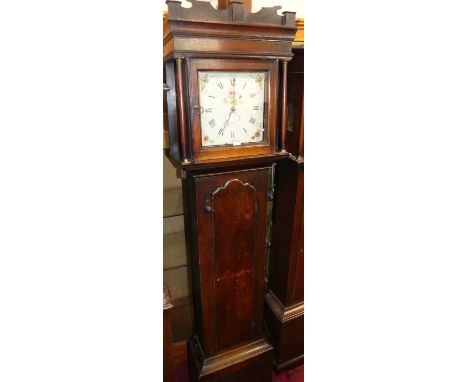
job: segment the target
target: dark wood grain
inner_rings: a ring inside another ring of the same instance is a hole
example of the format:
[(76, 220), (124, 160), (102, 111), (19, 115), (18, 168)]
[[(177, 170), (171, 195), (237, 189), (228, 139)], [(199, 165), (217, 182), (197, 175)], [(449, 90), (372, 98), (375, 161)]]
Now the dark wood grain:
[[(198, 239), (198, 257), (200, 265), (200, 275), (202, 315), (204, 319), (204, 327), (200, 337), (204, 342), (206, 354), (211, 355), (226, 347), (233, 345), (236, 337), (238, 342), (261, 338), (262, 304), (264, 290), (263, 269), (265, 252), (266, 196), (270, 168), (260, 168), (246, 171), (195, 175), (196, 212), (198, 232), (204, 232)], [(243, 288), (247, 288), (250, 293), (243, 293)], [(209, 211), (207, 206), (214, 210)]]
[(196, 335), (188, 341), (188, 359), (190, 380), (197, 381), (257, 381), (264, 382), (271, 381), (272, 349), (271, 345), (263, 339), (245, 344), (211, 357), (204, 357)]
[(272, 231), (272, 242), (270, 254), (269, 288), (273, 290), (277, 296), (285, 306), (292, 305), (303, 300), (303, 296), (294, 297), (293, 285), (294, 275), (303, 276), (296, 271), (297, 256), (302, 256), (303, 248), (302, 236), (303, 224), (302, 213), (303, 215), (303, 166), (298, 166), (293, 160), (285, 160), (277, 166), (277, 173), (274, 216)]
[(253, 324), (252, 320), (253, 312), (254, 266), (256, 231), (255, 227), (257, 206), (255, 186), (233, 179), (213, 192), (210, 203), (212, 210), (214, 231), (213, 236), (215, 280), (215, 313), (217, 337), (217, 349), (223, 349), (248, 340), (252, 337)]
[(173, 164), (174, 163), (182, 172), (182, 173), (195, 170), (200, 171), (208, 169), (217, 170), (221, 172), (227, 171), (234, 168), (245, 169), (266, 165), (270, 165), (289, 157), (289, 153), (284, 153), (276, 152), (272, 154), (256, 155), (247, 155), (240, 158), (230, 157), (215, 159), (207, 159), (200, 162), (192, 162), (185, 164), (180, 163), (174, 160), (166, 150), (166, 154)]
[(180, 145), (179, 140), (179, 135), (177, 126), (179, 126), (178, 109), (175, 74), (175, 64), (173, 60), (165, 62), (164, 67), (164, 78), (168, 88), (166, 92), (167, 116), (168, 120), (169, 148), (168, 155), (176, 162), (181, 162), (180, 158), (179, 149)]
[(182, 8), (179, 1), (168, 1), (168, 13), (163, 25), (163, 53), (165, 61), (180, 57), (187, 57), (205, 55), (219, 58), (231, 56), (285, 58), (289, 59), (292, 55), (291, 48), (297, 28), (295, 24), (295, 13), (285, 11), (282, 15), (278, 15), (279, 6), (262, 8), (259, 12), (251, 13), (244, 10), (243, 4), (233, 3), (227, 8), (220, 11), (213, 8), (209, 3), (194, 0), (192, 8)]
[(281, 151), (284, 152), (286, 145), (286, 138), (287, 116), (287, 66), (288, 62), (284, 59), (282, 62), (282, 75), (281, 98)]
[[(172, 50), (177, 52), (180, 55), (195, 55), (195, 50), (206, 56), (213, 56), (221, 47), (223, 54), (219, 57), (234, 56), (245, 56), (246, 50), (249, 56), (253, 58), (261, 57), (266, 59), (271, 58), (278, 58), (284, 56), (289, 57), (293, 56), (290, 50), (290, 43), (286, 41), (272, 41), (267, 45), (261, 40), (242, 41), (233, 39), (220, 42), (218, 39), (208, 39), (207, 37), (189, 38), (185, 36), (181, 36), (172, 41)], [(170, 54), (169, 50), (166, 54)]]
[(269, 335), (275, 350), (275, 370), (280, 370), (291, 367), (302, 361), (304, 350), (303, 342), (304, 294), (304, 218), (303, 210), (304, 200), (304, 164), (303, 143), (304, 123), (303, 80), (304, 76), (303, 57), (303, 49), (297, 49), (297, 54), (289, 64), (288, 77), (288, 125), (286, 139), (286, 148), (292, 155), (287, 159), (280, 162), (276, 168), (275, 190), (275, 197), (270, 255), (269, 260), (269, 290), (265, 299), (265, 320)]
[[(193, 228), (191, 242), (195, 244), (192, 248), (192, 256), (196, 258), (198, 264), (192, 272), (194, 287), (200, 293), (196, 299), (200, 310), (196, 317), (196, 343), (202, 347), (205, 361), (227, 351), (233, 351), (241, 345), (263, 340), (263, 322), (264, 270), (267, 190), (271, 167), (262, 167), (251, 169), (212, 173), (209, 168), (201, 172), (187, 172), (185, 191), (191, 201), (192, 210), (188, 211), (187, 218)], [(192, 369), (200, 372), (207, 365), (201, 360), (196, 362), (192, 359), (198, 367), (191, 365)], [(255, 363), (256, 355), (246, 357)], [(243, 358), (242, 348), (235, 354)]]
[(186, 364), (187, 360), (187, 340), (183, 340), (178, 342), (173, 343), (173, 351), (174, 361), (176, 366), (183, 364)]
[(304, 260), (303, 231), (304, 227), (303, 212), (303, 164), (288, 158), (277, 166), (277, 174), (274, 215), (274, 220), (272, 230), (272, 242), (270, 252), (269, 291), (267, 295), (275, 298), (266, 298), (265, 315), (265, 320), (268, 327), (269, 335), (275, 350), (275, 363), (277, 370), (294, 365), (293, 359), (299, 363), (303, 356), (303, 350), (304, 280)]
[[(289, 314), (289, 311), (285, 309), (280, 302), (273, 298), (267, 302), (267, 308), (265, 311), (265, 320), (274, 348), (274, 365), (276, 372), (293, 367), (303, 362), (304, 354), (304, 338), (303, 334), (304, 328), (304, 323), (303, 304), (294, 307), (296, 314)], [(269, 291), (267, 298), (272, 297)], [(277, 307), (278, 312), (274, 312)]]
[(186, 110), (185, 102), (184, 81), (184, 77), (182, 73), (182, 65), (183, 59), (179, 57), (176, 60), (176, 77), (177, 99), (178, 113), (180, 122), (180, 126), (179, 130), (180, 134), (180, 151), (182, 155), (182, 163), (188, 162), (187, 153), (186, 125), (185, 108)]
[(288, 91), (287, 112), (286, 150), (290, 153), (297, 159), (301, 160), (304, 156), (304, 77), (304, 48), (294, 48), (293, 51), (295, 55), (293, 60), (288, 65), (288, 78), (287, 85)]

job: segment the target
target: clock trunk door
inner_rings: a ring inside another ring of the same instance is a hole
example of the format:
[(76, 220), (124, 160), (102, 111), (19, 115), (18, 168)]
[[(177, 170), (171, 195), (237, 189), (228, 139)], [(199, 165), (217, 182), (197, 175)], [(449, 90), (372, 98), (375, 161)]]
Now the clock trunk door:
[(262, 337), (262, 321), (264, 286), (265, 229), (266, 223), (266, 194), (270, 168), (196, 177), (196, 200), (198, 231), (198, 251), (200, 262), (201, 312), (204, 317), (203, 338), (208, 355), (212, 355), (224, 349)]

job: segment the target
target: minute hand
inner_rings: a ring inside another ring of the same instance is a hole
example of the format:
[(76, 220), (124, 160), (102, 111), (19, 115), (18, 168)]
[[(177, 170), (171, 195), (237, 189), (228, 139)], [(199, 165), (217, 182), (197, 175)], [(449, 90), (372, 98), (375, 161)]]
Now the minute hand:
[(219, 134), (224, 135), (224, 131), (228, 124), (232, 114), (232, 110), (229, 114), (228, 118), (225, 122), (224, 125)]
[(225, 126), (228, 124), (230, 119), (233, 112), (232, 110), (229, 114), (229, 116), (225, 123)]

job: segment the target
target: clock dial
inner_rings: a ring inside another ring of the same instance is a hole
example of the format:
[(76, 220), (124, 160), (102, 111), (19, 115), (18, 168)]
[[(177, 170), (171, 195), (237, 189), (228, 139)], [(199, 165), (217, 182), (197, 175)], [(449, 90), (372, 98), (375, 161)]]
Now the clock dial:
[(265, 82), (267, 77), (267, 72), (231, 72), (209, 71), (198, 71), (199, 91), (202, 146), (236, 145), (263, 142), (264, 136)]

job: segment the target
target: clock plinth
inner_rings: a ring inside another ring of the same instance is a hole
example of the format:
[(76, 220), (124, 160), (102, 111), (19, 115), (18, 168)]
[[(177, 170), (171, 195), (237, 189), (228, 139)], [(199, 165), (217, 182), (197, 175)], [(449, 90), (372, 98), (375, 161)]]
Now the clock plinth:
[(263, 316), (265, 289), (266, 216), (267, 198), (272, 164), (289, 156), (285, 149), (286, 113), (286, 79), (287, 63), (292, 57), (292, 44), (296, 30), (294, 12), (284, 12), (282, 16), (276, 13), (281, 7), (264, 8), (256, 13), (246, 12), (239, 2), (223, 10), (216, 10), (208, 2), (192, 0), (192, 8), (182, 8), (180, 1), (168, 0), (168, 16), (164, 23), (164, 61), (170, 145), (167, 155), (182, 172), (186, 241), (191, 262), (195, 325), (195, 333), (189, 342), (188, 357), (191, 380), (224, 382), (235, 381), (271, 381), (273, 348), (265, 337)]
[(191, 380), (196, 381), (253, 381), (264, 382), (271, 381), (271, 368), (273, 357), (273, 347), (264, 339), (246, 344), (212, 357), (204, 358), (200, 346), (196, 337), (189, 339), (188, 348), (189, 370)]

